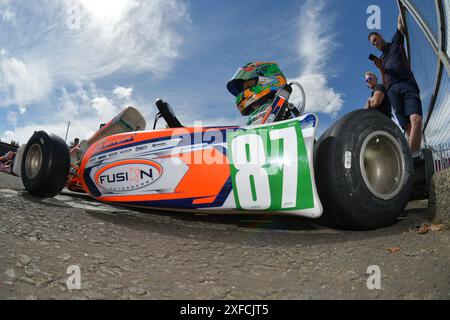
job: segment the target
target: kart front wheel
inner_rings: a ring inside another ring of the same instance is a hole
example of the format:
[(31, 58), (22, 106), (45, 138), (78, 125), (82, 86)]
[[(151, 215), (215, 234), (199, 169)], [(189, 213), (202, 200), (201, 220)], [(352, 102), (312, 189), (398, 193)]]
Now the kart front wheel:
[(64, 187), (68, 177), (70, 168), (70, 156), (68, 147), (62, 139), (55, 135), (50, 135), (43, 131), (39, 131), (34, 133), (27, 144), (24, 152), (21, 165), (22, 181), (27, 191), (34, 196), (45, 197), (52, 197), (58, 194)]
[(319, 196), (324, 207), (324, 217), (340, 228), (356, 230), (369, 230), (388, 226), (396, 222), (401, 212), (406, 206), (410, 198), (413, 184), (413, 160), (406, 140), (400, 129), (389, 119), (377, 111), (369, 110), (358, 110), (346, 115), (324, 133), (315, 146), (315, 157), (314, 161), (316, 180)]

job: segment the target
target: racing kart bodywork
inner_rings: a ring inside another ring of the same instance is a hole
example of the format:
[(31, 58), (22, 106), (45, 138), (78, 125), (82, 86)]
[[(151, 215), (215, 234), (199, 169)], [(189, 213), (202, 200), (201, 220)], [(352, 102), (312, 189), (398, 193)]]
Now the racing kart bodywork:
[(273, 122), (244, 126), (214, 127), (182, 127), (167, 104), (159, 100), (157, 104), (161, 116), (166, 120), (169, 128), (148, 130), (144, 119), (137, 109), (130, 107), (123, 111), (88, 140), (83, 141), (69, 152), (64, 142), (59, 137), (38, 131), (20, 151), (22, 181), (29, 192), (37, 196), (50, 197), (60, 192), (64, 186), (75, 192), (85, 192), (97, 200), (119, 205), (170, 210), (230, 213), (255, 212), (281, 213), (317, 219), (323, 213), (340, 227), (352, 229), (374, 229), (394, 223), (408, 201), (412, 185), (412, 162), (405, 139), (398, 128), (376, 111), (358, 110), (342, 118), (316, 142), (315, 138), (319, 120), (314, 114), (281, 118), (272, 117)]
[[(278, 123), (255, 127), (180, 128), (129, 133), (110, 136), (97, 142), (89, 148), (81, 164), (80, 171), (84, 190), (100, 201), (132, 206), (159, 208), (223, 210), (227, 211), (239, 209), (265, 211), (285, 211), (293, 214), (310, 217), (319, 217), (322, 213), (322, 207), (315, 188), (312, 160), (314, 137), (317, 121), (314, 114)], [(272, 144), (264, 144), (263, 140), (271, 139)], [(270, 150), (266, 150), (266, 145), (270, 145)]]

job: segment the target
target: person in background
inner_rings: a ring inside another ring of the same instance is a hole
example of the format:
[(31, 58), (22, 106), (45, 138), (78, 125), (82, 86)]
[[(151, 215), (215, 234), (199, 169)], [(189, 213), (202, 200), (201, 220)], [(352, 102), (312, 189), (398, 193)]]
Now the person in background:
[(0, 172), (11, 173), (16, 153), (11, 151), (0, 157)]
[(387, 94), (386, 89), (383, 85), (379, 83), (376, 75), (370, 71), (365, 74), (365, 81), (367, 85), (371, 90), (371, 96), (366, 104), (365, 109), (373, 109), (378, 111), (385, 115), (390, 119), (392, 118), (391, 105), (389, 98)]
[(79, 145), (80, 141), (79, 138), (75, 138), (73, 143), (70, 147), (70, 149), (72, 149), (78, 145)]
[(391, 103), (401, 127), (406, 131), (411, 152), (415, 152), (419, 150), (422, 142), (422, 126), (423, 122), (422, 105), (420, 94), (420, 90), (410, 67), (404, 46), (405, 34), (405, 24), (400, 13), (398, 20), (397, 32), (388, 44), (378, 32), (371, 32), (368, 37), (371, 44), (377, 49), (382, 52), (382, 56), (374, 60), (375, 65), (380, 71)]

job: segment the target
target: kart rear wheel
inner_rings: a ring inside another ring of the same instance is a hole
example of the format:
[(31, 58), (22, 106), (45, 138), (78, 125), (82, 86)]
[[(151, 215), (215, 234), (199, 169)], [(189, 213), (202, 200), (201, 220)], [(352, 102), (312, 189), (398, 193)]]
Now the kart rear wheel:
[(413, 184), (413, 160), (406, 140), (400, 129), (389, 119), (377, 111), (369, 110), (359, 110), (346, 115), (322, 135), (315, 147), (315, 153), (314, 166), (318, 193), (324, 207), (324, 218), (328, 218), (335, 226), (346, 229), (359, 230), (369, 230), (384, 227), (395, 223), (409, 201)]
[(69, 174), (70, 166), (70, 156), (68, 147), (62, 139), (55, 135), (50, 135), (43, 131), (39, 131), (34, 133), (27, 144), (24, 152), (21, 165), (22, 181), (27, 191), (34, 196), (45, 197), (52, 197), (58, 194), (64, 188)]

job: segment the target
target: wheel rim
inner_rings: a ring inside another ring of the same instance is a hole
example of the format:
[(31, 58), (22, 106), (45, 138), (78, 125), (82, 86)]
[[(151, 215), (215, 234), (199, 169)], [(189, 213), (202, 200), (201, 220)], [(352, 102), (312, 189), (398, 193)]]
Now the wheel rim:
[(42, 149), (40, 145), (38, 144), (33, 144), (30, 148), (27, 154), (25, 162), (25, 171), (28, 178), (33, 179), (38, 175), (41, 168), (42, 162)]
[(389, 134), (385, 132), (373, 132), (364, 140), (361, 151), (360, 160), (360, 165), (361, 171), (365, 184), (373, 195), (380, 199), (387, 200), (394, 198), (401, 190), (405, 179), (405, 158), (400, 143)]

